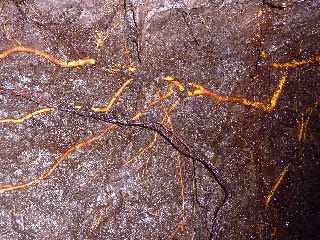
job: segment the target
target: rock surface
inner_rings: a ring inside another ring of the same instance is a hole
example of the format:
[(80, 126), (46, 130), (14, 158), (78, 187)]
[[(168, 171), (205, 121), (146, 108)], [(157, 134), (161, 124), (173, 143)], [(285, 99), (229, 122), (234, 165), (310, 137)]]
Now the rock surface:
[[(50, 0), (10, 1), (0, 1), (0, 239), (260, 239), (318, 239), (319, 219), (319, 157), (320, 54), (320, 0), (311, 1), (183, 0), (66, 1)], [(284, 88), (277, 91), (283, 80)], [(267, 194), (272, 195), (266, 204)], [(38, 109), (46, 109), (40, 115)]]

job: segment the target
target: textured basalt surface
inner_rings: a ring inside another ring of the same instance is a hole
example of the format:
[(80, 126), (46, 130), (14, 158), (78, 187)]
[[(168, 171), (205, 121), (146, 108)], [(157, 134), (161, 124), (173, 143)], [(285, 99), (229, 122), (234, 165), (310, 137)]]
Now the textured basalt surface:
[[(10, 1), (0, 1), (0, 52), (20, 46), (43, 51), (63, 61), (93, 58), (96, 64), (86, 64), (76, 67), (65, 67), (31, 53), (17, 52), (0, 59), (0, 149), (0, 239), (259, 239), (318, 239), (319, 220), (319, 163), (320, 45), (320, 1), (270, 1), (196, 0), (78, 1), (42, 0)], [(284, 71), (287, 75), (287, 82), (274, 109), (269, 111), (249, 105), (216, 100), (207, 96), (195, 96), (195, 83), (222, 96), (239, 96), (259, 102), (270, 102)], [(56, 109), (47, 113), (35, 115), (20, 123), (4, 121), (11, 118), (18, 118), (48, 106)], [(110, 111), (93, 113), (92, 109), (109, 104), (114, 99)], [(277, 68), (275, 63), (291, 63), (289, 67)], [(271, 190), (273, 200), (268, 204), (264, 203)], [(295, 66), (293, 61), (301, 61), (312, 60)], [(279, 186), (272, 194), (272, 188), (278, 180)], [(15, 190), (14, 186), (34, 182)], [(130, 122), (138, 113), (142, 115)], [(124, 90), (117, 95), (122, 86)]]

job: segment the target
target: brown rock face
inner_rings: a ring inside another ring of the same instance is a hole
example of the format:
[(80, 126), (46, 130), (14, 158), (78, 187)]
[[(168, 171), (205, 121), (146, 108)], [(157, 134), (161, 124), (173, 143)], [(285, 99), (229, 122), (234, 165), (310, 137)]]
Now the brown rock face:
[(320, 31), (320, 1), (297, 1), (170, 0), (76, 1), (40, 0), (20, 1), (0, 0), (0, 239), (198, 239), (319, 239), (319, 185), (320, 127), (319, 123), (320, 87)]

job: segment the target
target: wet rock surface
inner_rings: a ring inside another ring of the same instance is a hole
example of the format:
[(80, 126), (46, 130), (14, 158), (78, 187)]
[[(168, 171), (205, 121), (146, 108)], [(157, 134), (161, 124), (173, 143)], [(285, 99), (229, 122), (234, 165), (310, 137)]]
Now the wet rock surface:
[[(319, 149), (320, 39), (319, 35), (320, 1), (209, 1), (204, 0), (96, 1), (0, 1), (0, 232), (0, 239), (305, 239), (317, 239), (319, 226)], [(11, 48), (16, 51), (5, 56)]]

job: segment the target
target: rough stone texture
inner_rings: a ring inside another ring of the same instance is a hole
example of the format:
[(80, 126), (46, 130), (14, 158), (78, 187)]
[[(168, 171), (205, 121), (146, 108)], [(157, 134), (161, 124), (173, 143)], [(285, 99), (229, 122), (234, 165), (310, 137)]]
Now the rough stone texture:
[[(118, 127), (93, 144), (73, 152), (48, 178), (29, 188), (0, 193), (0, 239), (274, 239), (318, 239), (319, 220), (319, 146), (320, 142), (319, 107), (316, 103), (320, 93), (319, 64), (308, 64), (288, 70), (288, 83), (276, 109), (269, 114), (257, 109), (234, 104), (218, 103), (206, 97), (189, 97), (186, 92), (191, 89), (190, 82), (200, 84), (222, 95), (243, 96), (250, 99), (269, 101), (279, 80), (280, 70), (272, 69), (271, 64), (311, 58), (319, 54), (320, 1), (269, 1), (199, 0), (75, 1), (42, 0), (0, 1), (0, 51), (20, 45), (45, 51), (66, 61), (89, 57), (96, 59), (96, 64), (74, 68), (63, 68), (33, 54), (17, 53), (0, 60), (0, 87), (26, 93), (28, 98), (0, 92), (0, 119), (20, 116), (46, 106), (99, 106), (107, 103), (127, 79), (134, 79), (115, 103), (110, 113), (116, 119), (128, 119), (165, 93), (171, 84), (162, 77), (175, 76), (186, 88), (185, 92), (176, 90), (173, 96), (152, 108), (143, 117), (144, 122), (161, 123), (166, 116), (164, 109), (169, 108), (179, 98), (179, 102), (171, 115), (174, 134), (186, 144), (195, 155), (202, 155), (209, 167), (215, 170), (230, 194), (223, 204), (223, 191), (203, 165), (181, 154), (164, 138), (157, 135), (156, 143), (139, 156), (139, 151), (153, 141), (155, 132), (139, 127)], [(95, 135), (109, 124), (92, 118), (62, 111), (39, 115), (19, 125), (0, 123), (0, 192), (4, 185), (30, 182), (42, 174), (71, 146)], [(263, 206), (264, 198), (278, 175), (289, 164), (289, 171), (268, 209)], [(306, 138), (299, 142), (299, 124), (302, 114), (307, 119)], [(129, 71), (130, 57), (137, 71)], [(184, 194), (181, 194), (181, 171), (183, 176)], [(164, 121), (163, 125), (169, 129), (169, 124)], [(184, 228), (177, 227), (184, 221)]]

